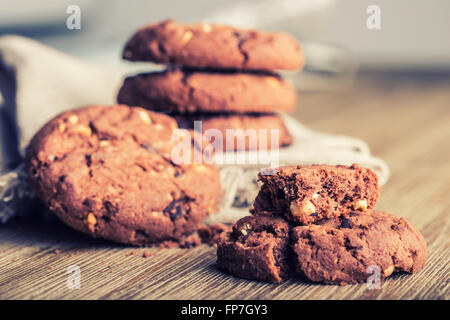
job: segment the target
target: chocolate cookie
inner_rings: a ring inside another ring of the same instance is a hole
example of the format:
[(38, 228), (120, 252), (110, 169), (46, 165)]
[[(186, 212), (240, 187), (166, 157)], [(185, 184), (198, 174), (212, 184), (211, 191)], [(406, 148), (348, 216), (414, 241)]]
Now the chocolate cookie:
[[(216, 151), (264, 150), (274, 147), (284, 147), (290, 145), (293, 139), (284, 123), (283, 119), (279, 115), (273, 114), (250, 114), (223, 113), (219, 114), (190, 114), (174, 115), (180, 128), (194, 129), (205, 134), (205, 138), (209, 139), (214, 146)], [(196, 120), (199, 127), (201, 122), (201, 127), (195, 128), (194, 126)], [(219, 136), (223, 139), (216, 140)]]
[(186, 237), (197, 229), (197, 225), (210, 213), (214, 210), (221, 191), (218, 171), (215, 166), (174, 162), (171, 153), (177, 142), (170, 139), (177, 126), (175, 120), (165, 115), (151, 112), (141, 109), (120, 105), (111, 107), (101, 106), (92, 106), (60, 114), (45, 125), (32, 139), (27, 154), (27, 163), (29, 175), (32, 183), (43, 200), (63, 222), (72, 227), (93, 236), (127, 244), (144, 245), (165, 241), (185, 241)]
[(259, 193), (256, 198), (251, 212), (256, 215), (260, 212), (270, 212), (275, 215), (280, 215), (295, 223), (306, 224), (319, 221), (323, 219), (336, 217), (354, 210), (364, 211), (374, 207), (379, 195), (378, 180), (376, 174), (369, 169), (363, 168), (354, 164), (349, 167), (338, 165), (339, 166), (321, 165), (289, 166), (260, 172), (258, 178), (263, 184)]
[(413, 273), (422, 269), (427, 259), (427, 250), (425, 241), (421, 234), (403, 218), (399, 218), (383, 212), (370, 210), (365, 214), (358, 212), (351, 212), (348, 217), (333, 218), (319, 223), (319, 225), (300, 226), (293, 229), (292, 236), (292, 246), (295, 257), (295, 268), (298, 273), (313, 281), (335, 284), (343, 284), (363, 282), (378, 270), (381, 280), (398, 271)]
[(218, 244), (217, 255), (217, 263), (219, 268), (241, 278), (255, 279), (272, 282), (280, 282), (283, 278), (289, 274), (290, 267), (288, 251), (289, 249), (289, 227), (286, 221), (280, 218), (265, 216), (256, 217), (252, 216), (248, 216), (241, 219), (234, 224), (231, 232), (222, 233)]
[(275, 74), (254, 74), (229, 72), (227, 73), (191, 71), (176, 69), (166, 71), (142, 74), (126, 78), (118, 94), (118, 102), (132, 106), (140, 106), (151, 110), (163, 112), (256, 112), (291, 111), (295, 108), (297, 96), (294, 88)]
[(200, 23), (188, 25), (169, 20), (159, 23), (154, 23), (143, 27), (134, 34), (126, 45), (123, 54), (123, 58), (132, 61), (147, 61), (200, 68), (222, 68), (246, 70), (274, 70), (278, 69), (295, 70), (300, 69), (303, 65), (303, 58), (297, 41), (289, 34), (277, 32), (262, 32), (254, 30), (243, 30), (224, 25)]

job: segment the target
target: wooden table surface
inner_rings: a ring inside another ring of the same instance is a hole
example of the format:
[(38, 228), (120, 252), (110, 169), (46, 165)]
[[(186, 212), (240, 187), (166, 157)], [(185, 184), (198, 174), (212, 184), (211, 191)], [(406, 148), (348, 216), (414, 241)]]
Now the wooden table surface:
[[(382, 77), (361, 77), (351, 89), (333, 93), (301, 93), (297, 117), (312, 128), (331, 133), (346, 134), (364, 139), (370, 146), (373, 154), (387, 161), (392, 173), (390, 180), (382, 189), (377, 208), (406, 218), (422, 232), (428, 244), (429, 258), (425, 268), (418, 275), (396, 274), (385, 281), (379, 289), (368, 289), (366, 285), (331, 286), (311, 283), (296, 279), (274, 284), (238, 279), (217, 270), (215, 264), (215, 248), (205, 245), (187, 250), (178, 249), (132, 248), (90, 239), (60, 224), (40, 221), (16, 221), (0, 227), (0, 298), (5, 299), (449, 299), (450, 134), (450, 77), (432, 76), (400, 76)], [(80, 268), (81, 286), (78, 290), (67, 287), (67, 268), (74, 265)], [(142, 258), (143, 251), (149, 252), (151, 256)]]

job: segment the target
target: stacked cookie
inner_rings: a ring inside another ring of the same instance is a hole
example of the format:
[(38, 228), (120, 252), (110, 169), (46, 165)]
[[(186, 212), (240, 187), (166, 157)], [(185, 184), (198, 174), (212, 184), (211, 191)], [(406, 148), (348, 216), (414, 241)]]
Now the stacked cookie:
[(223, 233), (219, 241), (217, 253), (219, 267), (239, 277), (277, 282), (293, 274), (297, 274), (315, 282), (322, 282), (332, 284), (343, 284), (365, 282), (370, 275), (381, 280), (397, 271), (416, 272), (422, 269), (427, 258), (426, 244), (421, 234), (404, 219), (373, 209), (378, 198), (378, 187), (377, 176), (370, 170), (354, 165), (349, 167), (339, 166), (315, 165), (311, 166), (283, 167), (274, 170), (264, 171), (259, 174), (259, 179), (263, 184), (251, 210), (252, 216), (245, 217), (235, 223), (231, 231)]
[[(220, 144), (216, 140), (216, 150), (242, 150), (271, 148), (271, 142), (276, 143), (280, 146), (287, 146), (292, 142), (292, 138), (281, 117), (274, 112), (281, 111), (292, 111), (295, 107), (297, 97), (295, 89), (274, 72), (279, 69), (296, 70), (302, 67), (303, 61), (299, 46), (293, 37), (287, 34), (242, 30), (223, 25), (201, 24), (186, 25), (170, 21), (144, 26), (132, 36), (124, 48), (123, 58), (132, 61), (146, 61), (168, 64), (169, 68), (164, 71), (136, 75), (126, 79), (118, 94), (118, 103), (142, 107), (155, 111), (168, 113), (176, 118), (180, 126), (187, 129), (195, 129), (204, 133), (209, 129), (217, 129), (221, 134)], [(272, 141), (270, 133), (260, 129), (278, 129), (278, 141)], [(250, 129), (254, 129), (257, 142), (253, 143), (246, 133)], [(232, 132), (227, 141), (227, 129), (243, 129)], [(201, 121), (202, 128), (194, 126), (194, 121)], [(244, 142), (235, 144), (235, 138)], [(263, 139), (260, 134), (266, 135)]]
[[(166, 115), (145, 110), (140, 107), (114, 106), (91, 106), (63, 113), (48, 122), (33, 138), (27, 152), (27, 167), (31, 182), (46, 205), (67, 225), (92, 236), (126, 244), (141, 245), (159, 244), (165, 246), (190, 247), (199, 242), (195, 233), (200, 224), (215, 208), (221, 192), (218, 170), (214, 165), (181, 163), (176, 165), (170, 156), (176, 143), (170, 139), (177, 128), (175, 120)], [(190, 147), (195, 148), (193, 142)]]

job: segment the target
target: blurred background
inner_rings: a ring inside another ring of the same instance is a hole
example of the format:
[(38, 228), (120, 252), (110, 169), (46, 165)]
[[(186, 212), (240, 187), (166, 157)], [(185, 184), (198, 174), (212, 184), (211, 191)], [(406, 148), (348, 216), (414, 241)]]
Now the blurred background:
[[(444, 0), (379, 0), (375, 1), (359, 0), (231, 0), (224, 1), (198, 0), (185, 1), (177, 0), (156, 1), (140, 0), (129, 1), (119, 0), (98, 1), (88, 0), (46, 0), (38, 1), (16, 0), (0, 2), (0, 34), (18, 34), (36, 39), (62, 51), (111, 67), (134, 68), (134, 64), (127, 64), (121, 61), (120, 56), (123, 44), (136, 28), (149, 22), (170, 18), (187, 22), (200, 21), (229, 23), (241, 27), (253, 27), (270, 30), (280, 30), (290, 32), (300, 40), (307, 57), (307, 71), (338, 73), (352, 71), (357, 67), (361, 70), (399, 72), (409, 71), (432, 72), (450, 71), (450, 43), (448, 34), (450, 30), (450, 1)], [(68, 5), (78, 5), (81, 9), (81, 30), (70, 30), (66, 29), (67, 9)], [(381, 9), (381, 30), (370, 30), (366, 27), (367, 7), (374, 4)]]
[[(337, 134), (356, 136), (368, 142), (375, 155), (383, 156), (389, 160), (390, 153), (385, 148), (385, 142), (401, 135), (410, 140), (412, 132), (418, 132), (428, 125), (449, 132), (450, 114), (450, 1), (446, 0), (251, 0), (192, 0), (188, 1), (178, 0), (152, 1), (146, 0), (97, 0), (16, 0), (12, 1), (0, 1), (0, 35), (15, 34), (29, 37), (69, 54), (122, 74), (135, 73), (162, 67), (146, 63), (131, 63), (120, 59), (124, 44), (137, 28), (150, 22), (172, 19), (187, 22), (199, 21), (230, 24), (239, 27), (290, 32), (299, 40), (306, 59), (304, 72), (283, 73), (300, 91), (300, 99), (294, 116), (312, 129)], [(65, 23), (70, 14), (66, 12), (70, 5), (78, 5), (81, 11), (81, 29), (69, 30)], [(375, 4), (380, 9), (380, 29), (370, 30), (366, 24), (372, 14), (367, 8)], [(438, 121), (447, 121), (438, 125)]]

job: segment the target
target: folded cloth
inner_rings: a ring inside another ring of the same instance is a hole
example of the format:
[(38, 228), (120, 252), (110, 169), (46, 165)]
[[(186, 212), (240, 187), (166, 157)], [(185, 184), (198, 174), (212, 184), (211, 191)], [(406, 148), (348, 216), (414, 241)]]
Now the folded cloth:
[[(37, 130), (54, 116), (61, 112), (91, 104), (115, 104), (116, 94), (126, 74), (118, 70), (112, 70), (96, 66), (43, 45), (33, 40), (17, 36), (0, 36), (0, 148), (0, 221), (4, 223), (14, 216), (27, 213), (22, 209), (23, 205), (36, 197), (28, 183), (23, 164), (23, 157), (28, 143)], [(290, 116), (283, 115), (287, 125), (294, 138), (294, 143), (289, 147), (280, 149), (275, 155), (277, 165), (324, 163), (349, 165), (355, 163), (371, 168), (378, 174), (380, 184), (384, 184), (389, 176), (389, 170), (385, 162), (372, 156), (366, 143), (358, 139), (315, 132), (309, 129)], [(220, 152), (216, 154), (220, 169), (224, 193), (219, 213), (210, 217), (208, 221), (233, 221), (247, 214), (258, 189), (256, 174), (261, 168), (273, 164), (273, 161), (265, 162), (253, 151), (238, 153), (246, 159), (259, 159), (250, 165), (248, 160), (233, 164), (222, 161), (225, 155)]]

